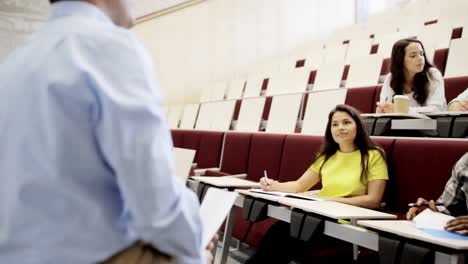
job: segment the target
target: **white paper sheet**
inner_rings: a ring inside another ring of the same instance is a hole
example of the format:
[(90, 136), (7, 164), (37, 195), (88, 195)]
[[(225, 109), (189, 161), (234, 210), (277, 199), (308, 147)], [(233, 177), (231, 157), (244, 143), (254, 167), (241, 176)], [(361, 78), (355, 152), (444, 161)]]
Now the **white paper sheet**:
[(223, 190), (215, 188), (209, 188), (202, 202), (200, 210), (201, 210), (201, 215), (204, 233), (203, 234), (203, 245), (207, 246), (222, 224), (224, 220), (228, 214), (236, 199), (238, 195), (237, 193)]
[(415, 217), (413, 220), (415, 223), (417, 228), (422, 228), (440, 230), (445, 230), (444, 227), (448, 220), (455, 218), (452, 216), (448, 215), (437, 212), (435, 212), (429, 209), (426, 209)]

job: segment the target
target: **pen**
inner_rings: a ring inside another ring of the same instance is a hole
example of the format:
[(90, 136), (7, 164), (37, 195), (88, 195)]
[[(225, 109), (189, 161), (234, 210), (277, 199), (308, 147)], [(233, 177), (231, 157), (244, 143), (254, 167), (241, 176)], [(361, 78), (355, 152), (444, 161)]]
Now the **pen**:
[[(419, 205), (416, 203), (409, 203), (408, 206), (411, 207), (418, 207), (425, 206), (429, 206), (429, 203), (425, 202), (423, 203), (420, 205)], [(443, 206), (444, 204), (440, 202), (436, 202), (435, 205), (438, 206)]]
[(270, 184), (269, 179), (267, 175), (267, 171), (265, 169), (264, 172), (264, 176), (266, 181), (269, 186)]

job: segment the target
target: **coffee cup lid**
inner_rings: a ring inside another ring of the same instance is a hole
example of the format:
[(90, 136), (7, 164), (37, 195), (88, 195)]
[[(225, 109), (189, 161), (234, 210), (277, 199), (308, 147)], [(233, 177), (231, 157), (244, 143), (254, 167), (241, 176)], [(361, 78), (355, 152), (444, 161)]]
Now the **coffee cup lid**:
[(394, 99), (409, 99), (408, 96), (404, 95), (396, 95), (395, 94)]

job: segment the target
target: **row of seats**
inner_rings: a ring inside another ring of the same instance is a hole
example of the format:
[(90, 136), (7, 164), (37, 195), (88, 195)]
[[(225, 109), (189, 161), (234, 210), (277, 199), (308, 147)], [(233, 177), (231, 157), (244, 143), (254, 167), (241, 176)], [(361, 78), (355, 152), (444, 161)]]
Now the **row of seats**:
[[(299, 178), (308, 167), (323, 141), (323, 137), (317, 136), (272, 134), (261, 133), (217, 132), (186, 130), (173, 130), (172, 134), (175, 147), (196, 149), (198, 154), (196, 158), (199, 167), (206, 166), (210, 168), (219, 166), (219, 170), (207, 169), (204, 174), (208, 176), (221, 176), (245, 173), (248, 180), (257, 181), (263, 176), (263, 171), (267, 170), (270, 178), (281, 181), (290, 181)], [(450, 176), (452, 167), (459, 158), (468, 151), (468, 141), (459, 139), (382, 138), (372, 138), (385, 150), (390, 178), (388, 183), (384, 200), (386, 205), (384, 210), (402, 215), (406, 212), (408, 203), (416, 201), (418, 197), (422, 196), (432, 199), (437, 199), (444, 189), (445, 183)], [(233, 233), (234, 237), (256, 248), (259, 240), (276, 220), (270, 219), (256, 223), (251, 223), (241, 218), (242, 214), (239, 209)], [(209, 137), (213, 138), (210, 144), (205, 143)], [(204, 162), (211, 159), (211, 163)]]
[[(391, 50), (394, 43), (401, 38), (408, 37), (399, 33), (386, 37), (384, 42), (372, 46), (371, 39), (346, 43), (324, 50), (315, 50), (308, 53), (298, 54), (284, 62), (284, 66), (273, 66), (269, 72), (255, 73), (246, 80), (237, 79), (230, 81), (220, 81), (209, 83), (202, 89), (201, 102), (216, 101), (225, 99), (234, 99), (259, 96), (265, 85), (265, 78), (269, 79), (269, 88), (266, 92), (267, 95), (272, 95), (297, 92), (304, 92), (308, 84), (314, 84), (313, 91), (339, 88), (340, 85), (349, 88), (376, 85), (389, 71)], [(468, 58), (468, 52), (465, 48), (468, 44), (468, 38), (461, 38), (462, 27), (454, 30), (450, 29), (444, 30), (436, 30), (434, 34), (425, 34), (433, 38), (420, 36), (425, 45), (427, 56), (439, 69), (448, 78), (468, 75), (468, 69), (464, 63), (465, 59)], [(448, 36), (446, 41), (440, 41), (442, 33)], [(438, 24), (433, 24), (426, 27), (442, 26)]]
[[(181, 121), (176, 117), (170, 116), (171, 127), (176, 128), (221, 131), (234, 130), (248, 132), (255, 132), (261, 130), (274, 133), (298, 133), (314, 135), (323, 135), (328, 113), (335, 105), (344, 103), (352, 106), (364, 113), (373, 113), (380, 94), (381, 85), (349, 89), (338, 89), (320, 92), (300, 93), (252, 98), (248, 98), (241, 100), (229, 100), (189, 105), (184, 109)], [(445, 92), (447, 101), (451, 100), (468, 87), (468, 77), (445, 79)], [(456, 133), (457, 137), (464, 137), (468, 135), (467, 124), (460, 127), (461, 132)], [(441, 136), (450, 137), (453, 133), (440, 133)], [(373, 133), (373, 123), (368, 132)], [(265, 126), (261, 127), (262, 119)]]

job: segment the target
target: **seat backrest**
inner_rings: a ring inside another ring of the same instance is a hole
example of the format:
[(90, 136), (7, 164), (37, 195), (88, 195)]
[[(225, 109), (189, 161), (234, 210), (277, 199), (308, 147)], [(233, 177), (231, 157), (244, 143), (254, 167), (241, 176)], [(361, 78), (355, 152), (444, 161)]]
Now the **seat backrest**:
[(245, 80), (238, 79), (234, 79), (229, 82), (229, 85), (226, 99), (238, 99), (242, 98), (244, 90), (245, 84)]
[(318, 91), (325, 90), (336, 89), (340, 87), (342, 77), (345, 66), (345, 61), (344, 56), (342, 59), (333, 61), (326, 62), (320, 65), (315, 79), (314, 84), (313, 91)]
[(197, 168), (210, 168), (219, 166), (219, 162), (221, 151), (222, 143), (223, 145), (224, 132), (216, 131), (200, 131), (200, 142), (198, 150), (199, 155), (197, 159)]
[(273, 133), (294, 133), (295, 130), (303, 95), (302, 93), (300, 94), (296, 94), (278, 95), (273, 97), (272, 103), (267, 123), (266, 132)]
[(210, 130), (219, 131), (226, 131), (230, 128), (233, 118), (236, 104), (236, 100), (226, 100), (222, 101), (214, 102), (214, 113), (213, 118), (211, 122)]
[(179, 128), (184, 129), (193, 129), (195, 126), (200, 105), (201, 104), (187, 104), (189, 105), (185, 105), (183, 112), (181, 121), (179, 127)]
[(424, 26), (421, 31), (416, 38), (422, 42), (425, 47), (432, 47), (438, 49), (449, 48), (451, 38), (452, 34), (452, 25), (448, 23), (439, 22), (441, 23), (436, 23)]
[(318, 151), (323, 141), (323, 136), (290, 135), (287, 135), (285, 139), (278, 180), (282, 182), (297, 180), (309, 167), (311, 163)]
[(304, 68), (298, 68), (300, 69), (291, 70), (283, 72), (278, 73), (269, 78), (268, 88), (266, 91), (266, 95), (276, 95), (294, 93), (302, 93), (306, 91), (308, 81), (310, 72)]
[(463, 38), (459, 39), (455, 39), (451, 41), (446, 67), (445, 73), (445, 77), (448, 78), (464, 76), (468, 76), (468, 64), (466, 63), (468, 60), (468, 49), (465, 47), (468, 47), (468, 38)]
[(436, 199), (442, 194), (445, 184), (450, 177), (452, 168), (456, 161), (468, 151), (468, 141), (464, 140), (447, 140), (425, 139), (396, 139), (392, 156), (394, 173), (395, 189), (391, 191), (391, 200), (395, 201), (395, 211), (402, 213), (406, 213), (408, 203), (416, 201), (418, 197), (423, 197), (427, 199)]
[(183, 144), (183, 142), (184, 130), (172, 129), (171, 131), (172, 139), (174, 147), (181, 148), (182, 148)]
[(244, 95), (244, 98), (251, 97), (256, 97), (260, 96), (260, 94), (264, 80), (264, 78), (259, 76), (251, 76), (253, 77), (249, 77), (245, 85)]
[(252, 137), (252, 133), (248, 133), (228, 132), (225, 136), (223, 151), (220, 169), (224, 172), (231, 174), (235, 174), (246, 173), (247, 171), (248, 162), (249, 158), (251, 141)]
[(252, 135), (252, 139), (250, 148), (247, 175), (247, 180), (258, 181), (264, 175), (264, 171), (267, 170), (268, 176), (272, 179), (278, 179), (279, 170), (284, 143), (285, 135), (281, 134), (274, 134), (256, 133)]
[(338, 104), (343, 104), (345, 101), (346, 93), (346, 89), (337, 89), (326, 91), (309, 93), (307, 103), (306, 110), (302, 127), (301, 134), (316, 135), (324, 135), (325, 130), (328, 119), (328, 115), (331, 110)]
[(236, 126), (235, 130), (245, 132), (258, 132), (262, 118), (262, 115), (264, 110), (266, 98), (264, 97), (259, 97), (255, 98), (249, 98), (243, 99), (240, 109), (239, 115)]
[(459, 95), (461, 93), (467, 88), (468, 88), (468, 76), (464, 77), (448, 78), (444, 79), (445, 85), (445, 96), (448, 104), (452, 99), (453, 99)]
[(357, 109), (362, 113), (373, 113), (374, 108), (373, 107), (375, 98), (375, 94), (376, 86), (371, 86), (373, 87), (369, 87), (357, 88), (347, 89), (346, 99), (345, 100), (345, 104), (352, 106)]
[(374, 54), (361, 57), (357, 57), (352, 60), (351, 63), (348, 76), (346, 82), (346, 88), (365, 87), (370, 86), (377, 85), (379, 80), (383, 58), (379, 54)]
[(367, 37), (368, 38), (358, 39), (352, 39), (348, 45), (348, 48), (346, 58), (346, 63), (349, 64), (353, 61), (354, 58), (356, 58), (370, 55), (370, 53), (372, 45), (372, 39)]
[(183, 130), (183, 144), (180, 148), (192, 149), (197, 151), (195, 155), (194, 162), (198, 162), (197, 161), (199, 155), (199, 151), (198, 153), (200, 143), (201, 131), (191, 130)]
[(169, 108), (168, 120), (170, 127), (170, 128), (175, 129), (173, 128), (178, 128), (179, 122), (182, 116), (184, 106), (180, 104), (176, 105), (171, 105)]

